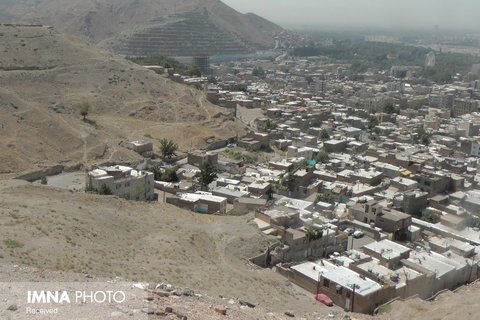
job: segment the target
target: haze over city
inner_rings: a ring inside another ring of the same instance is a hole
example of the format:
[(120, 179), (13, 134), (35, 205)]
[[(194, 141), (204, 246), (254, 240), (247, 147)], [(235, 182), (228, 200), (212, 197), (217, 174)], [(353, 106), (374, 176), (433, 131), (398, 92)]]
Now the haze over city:
[(475, 0), (462, 0), (458, 1), (440, 0), (421, 0), (417, 1), (409, 0), (402, 1), (386, 0), (339, 0), (335, 1), (317, 0), (265, 0), (261, 1), (251, 0), (225, 0), (224, 2), (241, 12), (253, 12), (282, 25), (294, 27), (325, 26), (350, 26), (400, 28), (428, 28), (437, 25), (441, 28), (456, 29), (474, 29), (480, 27), (480, 21), (477, 16), (480, 11), (480, 2)]

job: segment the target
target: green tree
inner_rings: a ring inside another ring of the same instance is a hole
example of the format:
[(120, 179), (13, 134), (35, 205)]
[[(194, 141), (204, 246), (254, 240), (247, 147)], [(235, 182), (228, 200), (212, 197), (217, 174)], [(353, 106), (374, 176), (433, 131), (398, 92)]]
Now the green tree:
[(174, 167), (172, 168), (168, 168), (162, 173), (160, 177), (160, 181), (171, 182), (179, 182), (179, 179), (176, 173), (177, 169), (178, 168)]
[(306, 240), (309, 242), (311, 242), (321, 238), (323, 235), (323, 228), (319, 228), (314, 226), (308, 226), (305, 231)]
[(80, 112), (81, 116), (82, 114), (83, 120), (85, 120), (87, 115), (88, 115), (89, 111), (89, 105), (86, 103), (84, 103), (81, 107)]
[(106, 184), (102, 184), (100, 188), (97, 190), (99, 191), (97, 191), (99, 195), (112, 195), (112, 191), (110, 189)]
[(326, 129), (322, 129), (320, 133), (320, 139), (323, 141), (330, 139), (330, 136), (327, 130)]
[(202, 187), (202, 189), (205, 188), (217, 178), (216, 170), (215, 169), (213, 165), (209, 162), (206, 162), (199, 167), (200, 171), (196, 176), (198, 180)]
[(424, 128), (423, 127), (419, 127), (415, 130), (414, 141), (415, 143), (419, 143), (424, 145), (426, 146), (430, 145), (431, 141), (431, 134), (426, 132)]
[(187, 74), (190, 76), (195, 77), (201, 77), (202, 75), (200, 68), (196, 65), (194, 65), (188, 70)]
[(369, 120), (369, 124), (368, 127), (371, 131), (372, 130), (377, 126), (379, 125), (379, 121), (378, 120), (375, 116), (371, 116)]
[(335, 200), (333, 196), (329, 193), (319, 193), (316, 198), (315, 203), (322, 202), (333, 204), (335, 204)]
[(480, 228), (480, 218), (472, 215), (469, 215), (466, 220), (466, 226), (470, 227), (471, 228)]
[(263, 131), (275, 130), (277, 128), (277, 124), (276, 123), (269, 119), (268, 119), (263, 126)]
[(296, 183), (296, 179), (292, 172), (288, 172), (282, 179), (281, 181), (281, 185), (287, 189), (288, 191), (293, 192), (295, 189)]
[(422, 220), (434, 224), (439, 222), (440, 220), (440, 216), (435, 211), (426, 209), (422, 214), (421, 219)]
[(208, 82), (211, 84), (217, 84), (217, 80), (213, 75), (208, 77)]
[(329, 161), (329, 157), (327, 152), (323, 150), (319, 152), (315, 155), (315, 156), (313, 160), (317, 161), (317, 163), (327, 163)]
[(159, 181), (161, 181), (162, 173), (161, 169), (157, 166), (153, 166), (148, 169), (153, 172), (154, 176), (154, 180)]
[(267, 190), (266, 191), (267, 200), (273, 200), (274, 190), (272, 187), (273, 186), (269, 186)]
[(384, 111), (384, 112), (388, 114), (392, 114), (396, 111), (395, 108), (392, 104), (387, 104), (386, 106), (385, 104)]
[(169, 160), (172, 156), (176, 155), (176, 151), (178, 150), (178, 145), (174, 141), (164, 138), (160, 140), (160, 150), (163, 158), (169, 158)]

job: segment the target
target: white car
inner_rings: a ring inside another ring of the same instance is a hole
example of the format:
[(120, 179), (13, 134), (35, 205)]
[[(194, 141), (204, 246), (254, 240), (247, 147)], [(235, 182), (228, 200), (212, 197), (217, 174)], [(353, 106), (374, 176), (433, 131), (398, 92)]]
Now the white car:
[(362, 238), (364, 235), (365, 234), (361, 231), (356, 230), (358, 231), (353, 232), (353, 237), (356, 238)]

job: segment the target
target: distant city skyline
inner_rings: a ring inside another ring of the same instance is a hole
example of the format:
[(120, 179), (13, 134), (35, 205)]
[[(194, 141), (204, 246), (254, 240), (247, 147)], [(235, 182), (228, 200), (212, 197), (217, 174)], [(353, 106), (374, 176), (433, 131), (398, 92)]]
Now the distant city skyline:
[(393, 0), (312, 0), (222, 0), (240, 12), (252, 12), (283, 26), (292, 27), (323, 26), (327, 25), (336, 26), (345, 26), (397, 28), (432, 28), (437, 25), (441, 28), (450, 29), (480, 29), (480, 20), (478, 14), (480, 10), (480, 1), (476, 0), (405, 0), (401, 1)]

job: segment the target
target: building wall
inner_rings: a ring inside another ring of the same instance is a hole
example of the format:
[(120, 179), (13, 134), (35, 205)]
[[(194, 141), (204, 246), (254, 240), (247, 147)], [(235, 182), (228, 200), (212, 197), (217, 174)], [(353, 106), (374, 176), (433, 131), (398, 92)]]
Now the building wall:
[[(325, 294), (332, 299), (335, 304), (347, 310), (359, 313), (372, 313), (375, 308), (381, 304), (390, 300), (389, 298), (394, 295), (393, 293), (389, 293), (384, 289), (367, 296), (362, 296), (358, 294), (354, 294), (352, 289), (339, 286), (341, 289), (337, 291), (337, 284), (330, 280), (327, 287), (325, 282), (325, 278), (321, 277), (319, 288), (319, 292)], [(353, 308), (352, 305), (352, 299), (353, 301)]]
[(114, 195), (130, 200), (143, 201), (150, 201), (154, 199), (154, 174), (146, 171), (145, 174), (137, 177), (129, 175), (120, 179), (116, 180), (113, 177), (100, 179), (87, 175), (87, 188), (94, 190), (99, 190), (104, 185), (106, 185)]
[(285, 254), (286, 261), (298, 261), (312, 256), (317, 257), (325, 257), (335, 252), (342, 252), (347, 250), (348, 238), (341, 235), (332, 234), (323, 236), (319, 239), (308, 242), (305, 237), (297, 239), (293, 239), (292, 234), (287, 231), (282, 238), (282, 242), (286, 244), (290, 249)]
[(208, 162), (214, 166), (216, 166), (218, 162), (218, 154), (200, 153), (188, 153), (187, 160), (188, 164), (199, 167), (200, 166), (207, 162)]

